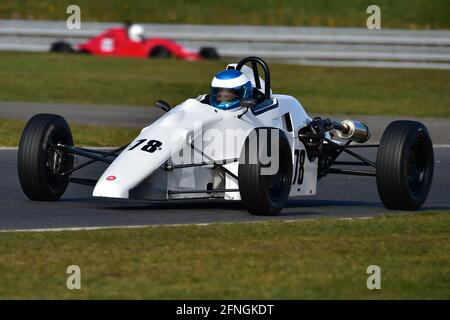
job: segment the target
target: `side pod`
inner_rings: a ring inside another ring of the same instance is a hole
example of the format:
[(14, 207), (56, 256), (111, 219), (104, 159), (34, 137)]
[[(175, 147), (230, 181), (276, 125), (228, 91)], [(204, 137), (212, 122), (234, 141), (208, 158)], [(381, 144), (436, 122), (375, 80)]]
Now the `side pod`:
[(98, 181), (93, 192), (93, 196), (98, 197), (125, 198), (129, 198), (129, 190), (135, 187), (162, 165), (174, 154), (182, 149), (188, 143), (188, 138), (197, 133), (199, 127), (203, 128), (211, 124), (222, 120), (222, 115), (210, 106), (201, 103), (194, 99), (188, 99), (183, 103), (174, 108), (155, 122), (141, 131), (140, 135), (133, 140), (127, 149), (123, 151), (105, 171)]

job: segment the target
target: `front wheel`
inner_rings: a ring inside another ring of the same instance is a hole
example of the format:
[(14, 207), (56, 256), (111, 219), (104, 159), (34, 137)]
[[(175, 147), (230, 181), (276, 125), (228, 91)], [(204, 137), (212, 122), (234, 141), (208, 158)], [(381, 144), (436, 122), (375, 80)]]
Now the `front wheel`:
[(413, 121), (393, 121), (386, 129), (383, 134), (378, 151), (377, 158), (376, 178), (379, 195), (384, 205), (390, 209), (413, 210), (420, 208), (426, 200), (431, 186), (434, 166), (434, 156), (432, 142), (426, 127), (421, 123)]
[(62, 176), (61, 173), (73, 167), (73, 156), (52, 147), (60, 143), (61, 144), (72, 146), (73, 142), (72, 135), (69, 126), (62, 116), (50, 114), (37, 114), (30, 119), (23, 131), (19, 144), (17, 165), (20, 184), (24, 193), (32, 200), (50, 201), (59, 199), (66, 190), (69, 180), (69, 176)]
[(292, 173), (293, 169), (291, 149), (287, 138), (283, 131), (273, 128), (257, 128), (251, 132), (245, 141), (240, 157), (238, 170), (239, 186), (240, 195), (245, 207), (251, 214), (258, 215), (278, 215), (288, 201), (292, 179)]

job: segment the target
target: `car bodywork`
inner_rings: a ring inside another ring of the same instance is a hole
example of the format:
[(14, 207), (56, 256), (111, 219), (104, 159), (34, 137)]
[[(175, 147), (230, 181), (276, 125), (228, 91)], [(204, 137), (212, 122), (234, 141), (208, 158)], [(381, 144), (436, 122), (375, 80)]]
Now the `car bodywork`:
[[(294, 181), (289, 196), (312, 195), (316, 193), (317, 171), (317, 159), (310, 161), (306, 156), (305, 146), (296, 137), (298, 130), (306, 126), (311, 120), (298, 100), (288, 95), (270, 93), (270, 98), (264, 99), (247, 113), (242, 107), (232, 111), (212, 108), (202, 96), (197, 99), (189, 99), (175, 107), (152, 124), (144, 128), (141, 132), (105, 171), (96, 184), (92, 196), (118, 198), (136, 198), (156, 200), (162, 200), (186, 198), (203, 198), (218, 197), (230, 200), (240, 200), (238, 181), (238, 160), (245, 140), (251, 130), (260, 127), (271, 127), (283, 130), (289, 140), (292, 152), (292, 161), (300, 161), (299, 156), (302, 155), (303, 177)], [(241, 70), (250, 79), (255, 89), (265, 94), (265, 80), (257, 75), (258, 84), (252, 69), (244, 65)], [(179, 161), (174, 165), (171, 158), (181, 151), (193, 150), (191, 159)], [(142, 141), (142, 146), (149, 141), (158, 141), (158, 148), (151, 152), (142, 152), (141, 147), (134, 147)], [(215, 164), (220, 164), (226, 171), (218, 169), (212, 170)], [(209, 162), (210, 165), (190, 166), (191, 164)], [(211, 147), (212, 136), (218, 136), (223, 139), (215, 139)], [(237, 64), (229, 64), (226, 69), (235, 68)], [(196, 148), (198, 152), (190, 146), (203, 146)], [(230, 139), (230, 132), (236, 133)], [(300, 170), (294, 164), (294, 170)], [(209, 148), (209, 152), (201, 151)], [(292, 176), (299, 176), (294, 172)], [(213, 187), (208, 190), (208, 185)]]
[[(238, 189), (238, 180), (229, 173), (213, 169), (215, 163), (221, 163), (226, 159), (236, 159), (222, 166), (238, 177), (237, 164), (244, 141), (252, 129), (269, 125), (286, 131), (294, 155), (306, 153), (302, 143), (295, 138), (295, 132), (306, 125), (308, 117), (299, 102), (294, 98), (284, 95), (273, 95), (270, 104), (279, 105), (275, 108), (262, 112), (253, 111), (247, 112), (240, 120), (237, 116), (242, 114), (243, 110), (230, 111), (220, 110), (194, 99), (189, 99), (176, 107), (148, 127), (144, 128), (126, 150), (122, 152), (103, 174), (97, 183), (93, 192), (94, 196), (121, 198), (130, 197), (152, 199), (164, 200), (177, 198), (204, 197), (222, 197), (226, 199), (239, 200), (240, 196), (238, 191), (223, 191)], [(304, 177), (300, 184), (296, 181), (291, 191), (291, 196), (315, 194), (317, 177), (317, 159), (311, 163), (306, 157), (304, 164)], [(172, 163), (171, 158), (181, 150), (189, 151), (191, 145), (203, 146), (213, 154), (220, 156), (210, 156), (206, 153), (193, 152), (194, 161)], [(135, 146), (141, 141), (157, 141), (159, 146), (154, 152), (142, 152), (141, 148)], [(210, 165), (194, 167), (180, 167), (175, 170), (167, 170), (173, 166), (180, 166), (211, 161)], [(214, 147), (208, 147), (214, 135), (226, 139), (214, 139)], [(204, 189), (204, 193), (189, 193), (190, 190), (195, 191)], [(238, 133), (231, 138), (230, 131)], [(212, 184), (212, 189), (207, 191), (208, 184)], [(286, 125), (286, 119), (293, 124)], [(216, 131), (209, 135), (211, 129)], [(223, 190), (219, 192), (213, 192), (217, 189)], [(110, 181), (108, 177), (116, 177)]]
[[(318, 180), (330, 174), (338, 174), (376, 177), (378, 192), (383, 203), (387, 208), (412, 210), (420, 208), (426, 199), (432, 182), (434, 159), (432, 143), (426, 127), (418, 122), (401, 120), (392, 122), (386, 129), (379, 144), (366, 144), (370, 137), (369, 126), (361, 121), (345, 119), (339, 122), (318, 117), (311, 118), (297, 99), (292, 96), (272, 93), (269, 68), (263, 60), (257, 57), (246, 57), (236, 64), (229, 64), (225, 68), (238, 70), (246, 75), (253, 87), (253, 99), (241, 99), (238, 109), (224, 110), (210, 106), (208, 94), (190, 98), (173, 108), (163, 101), (157, 101), (154, 105), (168, 112), (159, 119), (143, 129), (131, 143), (110, 151), (87, 149), (73, 146), (72, 136), (66, 120), (57, 115), (40, 114), (33, 117), (24, 129), (19, 147), (18, 168), (22, 189), (32, 200), (56, 200), (63, 194), (69, 182), (94, 186), (93, 197), (158, 200), (221, 198), (227, 200), (242, 200), (251, 214), (277, 215), (291, 197), (315, 195)], [(99, 179), (76, 178), (71, 174), (97, 161), (109, 164)], [(374, 162), (355, 152), (360, 148), (377, 148), (377, 158)], [(73, 155), (89, 158), (86, 162), (74, 166)], [(344, 153), (353, 158), (353, 162), (337, 160)], [(245, 155), (256, 155), (256, 163), (249, 162)], [(264, 174), (275, 163), (275, 171)], [(41, 163), (37, 171), (33, 159)], [(264, 73), (264, 79), (259, 76), (260, 67)], [(41, 149), (34, 148), (37, 142)], [(270, 160), (264, 163), (266, 155)]]
[(131, 41), (128, 36), (126, 28), (111, 28), (92, 38), (86, 42), (78, 45), (78, 50), (95, 55), (129, 57), (136, 57), (145, 58), (149, 57), (153, 49), (157, 47), (163, 47), (169, 50), (172, 55), (180, 59), (193, 60), (199, 60), (203, 58), (197, 53), (186, 49), (179, 44), (171, 40), (163, 38), (155, 38), (143, 39), (142, 41), (138, 42)]

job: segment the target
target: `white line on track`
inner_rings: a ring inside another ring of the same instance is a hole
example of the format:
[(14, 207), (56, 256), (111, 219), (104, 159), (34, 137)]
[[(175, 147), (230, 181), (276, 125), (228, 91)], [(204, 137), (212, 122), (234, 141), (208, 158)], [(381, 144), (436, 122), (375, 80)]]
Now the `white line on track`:
[[(287, 223), (302, 222), (308, 222), (313, 221), (318, 219), (301, 219), (279, 220), (248, 221), (232, 222), (218, 222), (204, 223), (182, 224), (173, 224), (151, 225), (143, 225), (121, 226), (88, 227), (78, 227), (56, 228), (48, 228), (26, 229), (22, 229), (0, 230), (0, 233), (29, 232), (52, 232), (75, 231), (83, 231), (115, 229), (140, 229), (145, 228), (168, 227), (197, 226), (222, 225), (236, 224), (240, 223), (244, 224), (250, 223), (279, 222)], [(362, 220), (366, 220), (374, 218), (366, 215), (362, 217), (351, 217), (335, 218), (335, 220), (349, 221)]]

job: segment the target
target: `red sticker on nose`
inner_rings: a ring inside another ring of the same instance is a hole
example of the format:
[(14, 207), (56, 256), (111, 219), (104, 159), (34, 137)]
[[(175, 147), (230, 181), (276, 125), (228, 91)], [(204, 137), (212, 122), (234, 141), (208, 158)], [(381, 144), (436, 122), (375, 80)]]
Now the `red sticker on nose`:
[(111, 176), (106, 177), (106, 180), (111, 181), (116, 179), (116, 176), (113, 175)]

